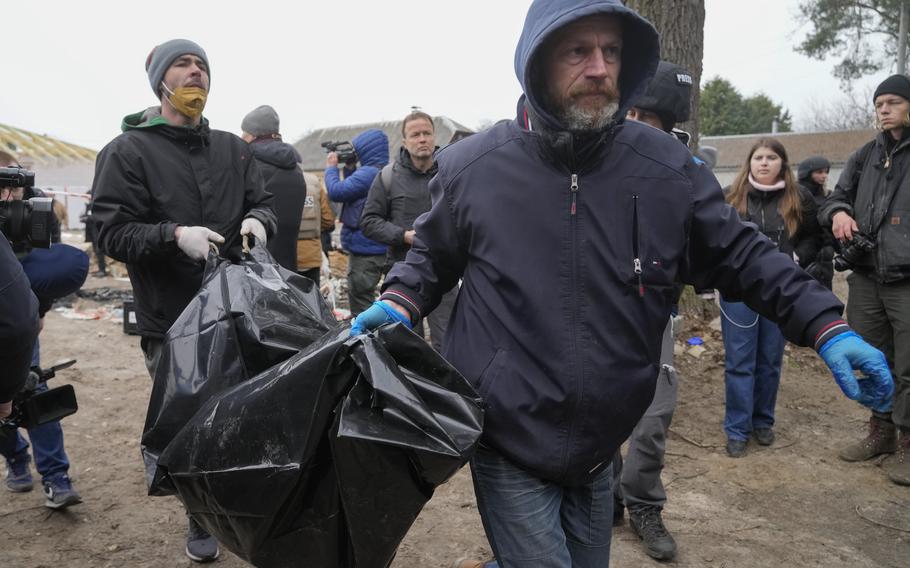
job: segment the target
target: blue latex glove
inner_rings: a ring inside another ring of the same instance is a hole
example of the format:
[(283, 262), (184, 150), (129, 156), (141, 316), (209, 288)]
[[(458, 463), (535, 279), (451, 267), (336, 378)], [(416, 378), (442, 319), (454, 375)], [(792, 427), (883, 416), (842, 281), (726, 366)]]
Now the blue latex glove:
[(358, 315), (352, 323), (350, 335), (352, 336), (361, 334), (385, 324), (402, 322), (409, 329), (413, 328), (409, 317), (402, 314), (383, 301), (376, 301), (366, 310)]
[[(852, 330), (840, 334), (827, 341), (818, 352), (831, 370), (837, 383), (846, 396), (878, 412), (890, 412), (894, 390), (894, 382), (884, 354), (867, 343)], [(858, 380), (854, 374), (853, 369), (859, 370), (866, 376)]]

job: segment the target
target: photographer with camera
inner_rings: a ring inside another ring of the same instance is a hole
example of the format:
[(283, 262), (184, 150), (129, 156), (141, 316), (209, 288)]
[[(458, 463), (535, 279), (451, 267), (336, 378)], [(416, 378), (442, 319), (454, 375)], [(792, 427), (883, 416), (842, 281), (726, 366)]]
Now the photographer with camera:
[[(147, 368), (154, 381), (166, 332), (200, 289), (204, 272), (204, 262), (214, 244), (223, 256), (232, 256), (240, 252), (242, 236), (251, 234), (258, 245), (267, 246), (267, 238), (276, 232), (276, 220), (272, 207), (273, 196), (264, 190), (264, 182), (249, 145), (234, 134), (209, 128), (209, 122), (202, 115), (210, 88), (210, 69), (208, 57), (198, 43), (178, 38), (154, 47), (145, 62), (150, 86), (161, 104), (123, 118), (122, 133), (106, 146), (97, 157), (93, 191), (93, 215), (102, 252), (115, 259), (126, 263), (134, 294), (138, 327)], [(216, 540), (190, 518), (185, 553), (194, 562), (214, 561), (219, 553)]]
[(850, 324), (862, 337), (885, 354), (895, 380), (893, 407), (882, 412), (872, 411), (866, 438), (842, 450), (839, 455), (844, 461), (857, 462), (898, 451), (897, 462), (888, 475), (898, 485), (910, 485), (910, 79), (903, 75), (893, 75), (878, 85), (873, 97), (877, 126), (882, 132), (849, 158), (834, 191), (819, 212), (819, 220), (823, 226), (830, 226), (834, 236), (841, 244), (841, 253), (833, 259), (836, 270), (853, 269), (847, 279), (849, 290), (847, 317)]
[[(59, 225), (42, 193), (34, 188), (34, 174), (21, 168), (13, 157), (6, 153), (0, 153), (0, 165), (4, 173), (0, 195), (4, 212), (2, 225), (5, 238), (9, 240), (38, 303), (38, 331), (43, 327), (43, 318), (55, 300), (77, 291), (85, 281), (88, 271), (88, 256), (74, 247), (59, 243)], [(60, 509), (82, 502), (68, 475), (69, 461), (64, 448), (63, 430), (58, 419), (46, 423), (28, 427), (28, 433), (35, 459), (36, 470), (41, 474), (47, 508)], [(7, 461), (7, 489), (13, 492), (27, 492), (32, 490), (33, 484), (30, 468), (29, 444), (17, 429), (8, 430), (0, 435), (0, 453)], [(40, 374), (40, 343), (36, 337), (30, 355), (32, 371), (26, 370), (19, 380), (24, 380), (30, 372)], [(34, 393), (46, 392), (48, 386), (42, 381), (35, 381)]]
[[(322, 146), (328, 150), (324, 179), (329, 198), (335, 202), (344, 203), (340, 217), (343, 224), (341, 235), (342, 248), (348, 253), (348, 295), (351, 314), (355, 316), (369, 308), (375, 299), (376, 289), (385, 268), (387, 247), (365, 236), (359, 224), (371, 185), (380, 171), (389, 161), (389, 143), (385, 133), (377, 129), (370, 129), (356, 136), (351, 143), (324, 142)], [(338, 163), (344, 164), (344, 180), (339, 173)]]
[(12, 399), (25, 383), (38, 331), (38, 301), (31, 291), (28, 280), (7, 239), (0, 237), (0, 346), (0, 419), (8, 418), (12, 409)]

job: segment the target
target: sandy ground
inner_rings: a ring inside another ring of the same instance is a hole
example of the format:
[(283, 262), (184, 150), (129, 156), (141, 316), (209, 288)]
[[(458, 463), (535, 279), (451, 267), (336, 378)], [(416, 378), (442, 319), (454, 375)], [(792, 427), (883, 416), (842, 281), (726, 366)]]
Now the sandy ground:
[[(842, 396), (821, 361), (808, 350), (789, 347), (778, 405), (777, 444), (767, 449), (750, 444), (748, 456), (736, 461), (725, 456), (722, 427), (723, 379), (721, 337), (704, 319), (688, 317), (681, 339), (694, 335), (704, 336), (706, 350), (698, 359), (683, 353), (677, 362), (681, 377), (680, 400), (672, 428), (663, 478), (670, 494), (664, 517), (680, 548), (674, 567), (910, 567), (910, 489), (891, 484), (886, 477), (887, 461), (847, 464), (836, 458), (837, 449), (864, 432), (866, 412)], [(163, 567), (192, 565), (183, 554), (184, 516), (175, 499), (146, 496), (138, 445), (151, 384), (142, 361), (138, 337), (124, 335), (119, 324), (104, 320), (72, 320), (51, 312), (42, 337), (44, 363), (75, 356), (79, 364), (55, 378), (55, 382), (74, 384), (80, 404), (79, 413), (64, 420), (66, 447), (72, 462), (71, 474), (86, 502), (61, 513), (46, 510), (39, 490), (23, 494), (0, 493), (0, 567)], [(401, 545), (394, 567), (448, 567), (453, 559), (466, 554), (481, 557), (489, 554), (475, 504), (467, 467), (437, 491)], [(637, 538), (626, 525), (614, 531), (613, 567), (655, 566), (643, 553)], [(225, 550), (218, 564), (227, 568), (247, 565)], [(86, 287), (129, 285), (112, 279), (90, 278)], [(76, 308), (89, 312), (104, 304), (83, 300)]]

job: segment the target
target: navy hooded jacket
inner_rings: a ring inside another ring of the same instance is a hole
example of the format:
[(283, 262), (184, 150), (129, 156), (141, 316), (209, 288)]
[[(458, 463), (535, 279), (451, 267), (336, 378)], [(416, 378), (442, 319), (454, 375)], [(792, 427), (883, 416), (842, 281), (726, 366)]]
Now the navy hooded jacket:
[(331, 200), (344, 204), (340, 218), (343, 224), (341, 238), (343, 248), (351, 253), (363, 255), (386, 255), (387, 247), (366, 237), (360, 227), (360, 219), (372, 182), (383, 167), (389, 163), (389, 148), (388, 139), (383, 131), (376, 129), (370, 129), (356, 136), (352, 142), (361, 164), (353, 174), (341, 180), (337, 166), (326, 168), (324, 178), (328, 195)]
[(675, 139), (649, 126), (629, 120), (607, 127), (593, 143), (564, 131), (533, 90), (529, 70), (539, 47), (554, 30), (591, 13), (612, 13), (623, 19), (620, 118), (658, 66), (658, 37), (652, 26), (617, 0), (536, 0), (531, 6), (517, 50), (515, 68), (526, 97), (517, 118), (449, 146), (438, 153), (438, 174), (429, 184), (434, 206), (415, 225), (417, 238), (405, 261), (396, 264), (386, 279), (382, 298), (408, 307), (417, 317), (430, 312), (461, 276), (463, 281), (445, 339), (444, 355), (474, 385), (486, 403), (484, 442), (536, 476), (566, 484), (585, 483), (605, 467), (651, 403), (659, 370), (660, 345), (678, 279), (701, 288), (718, 287), (727, 298), (744, 299), (760, 313), (779, 322), (787, 338), (802, 345), (811, 342), (826, 324), (838, 320), (842, 305), (755, 230), (743, 224), (724, 199), (715, 177)]

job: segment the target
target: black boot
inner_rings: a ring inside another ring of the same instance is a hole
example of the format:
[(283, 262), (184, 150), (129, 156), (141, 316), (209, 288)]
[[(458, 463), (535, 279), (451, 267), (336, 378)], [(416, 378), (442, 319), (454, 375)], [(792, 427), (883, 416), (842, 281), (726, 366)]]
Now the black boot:
[(661, 507), (646, 505), (628, 509), (630, 526), (643, 542), (646, 552), (649, 556), (658, 560), (668, 561), (675, 557), (677, 548), (675, 541), (664, 526), (661, 516)]

